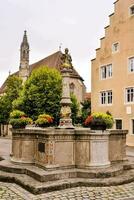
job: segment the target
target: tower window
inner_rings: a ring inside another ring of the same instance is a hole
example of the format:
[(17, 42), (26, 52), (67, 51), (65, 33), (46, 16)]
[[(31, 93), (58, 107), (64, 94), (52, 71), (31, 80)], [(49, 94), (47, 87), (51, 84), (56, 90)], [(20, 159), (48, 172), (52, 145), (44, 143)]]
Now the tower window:
[(26, 52), (24, 49), (23, 54), (23, 58), (25, 58)]
[(74, 83), (71, 83), (70, 86), (70, 93), (74, 93), (74, 89), (75, 87)]

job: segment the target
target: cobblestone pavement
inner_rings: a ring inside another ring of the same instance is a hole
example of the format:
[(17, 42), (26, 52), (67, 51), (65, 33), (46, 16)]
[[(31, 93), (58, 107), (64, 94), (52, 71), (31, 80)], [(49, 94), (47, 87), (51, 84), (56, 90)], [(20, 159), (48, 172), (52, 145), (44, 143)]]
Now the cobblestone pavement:
[(60, 191), (51, 192), (44, 194), (38, 195), (34, 195), (28, 192), (19, 186), (15, 184), (9, 183), (4, 183), (0, 182), (0, 200), (134, 200), (134, 182), (132, 183), (119, 186), (103, 187), (80, 187), (62, 190)]

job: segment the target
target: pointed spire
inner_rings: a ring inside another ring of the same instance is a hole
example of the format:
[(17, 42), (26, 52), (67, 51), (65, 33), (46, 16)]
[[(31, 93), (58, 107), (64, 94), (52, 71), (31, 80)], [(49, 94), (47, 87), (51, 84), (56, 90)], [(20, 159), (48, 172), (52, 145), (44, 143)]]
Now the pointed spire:
[(24, 33), (23, 40), (21, 44), (21, 46), (27, 45), (29, 47), (28, 41), (27, 38), (27, 31), (25, 29)]
[(19, 75), (23, 80), (24, 83), (25, 79), (26, 81), (29, 75), (29, 46), (27, 38), (26, 30), (24, 31), (23, 40), (21, 44), (20, 53), (20, 62), (19, 71)]

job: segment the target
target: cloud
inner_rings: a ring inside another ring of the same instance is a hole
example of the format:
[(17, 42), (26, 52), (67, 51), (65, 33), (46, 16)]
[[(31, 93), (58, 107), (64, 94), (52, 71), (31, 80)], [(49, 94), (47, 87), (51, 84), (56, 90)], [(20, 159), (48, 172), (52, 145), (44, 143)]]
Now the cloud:
[(75, 19), (67, 17), (66, 17), (61, 20), (61, 21), (66, 24), (69, 25), (76, 25), (77, 23)]

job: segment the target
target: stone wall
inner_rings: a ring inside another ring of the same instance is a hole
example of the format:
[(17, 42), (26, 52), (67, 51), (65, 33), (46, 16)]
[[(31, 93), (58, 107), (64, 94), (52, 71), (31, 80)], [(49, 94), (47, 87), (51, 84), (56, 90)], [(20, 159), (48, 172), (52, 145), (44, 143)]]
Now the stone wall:
[(126, 131), (122, 130), (112, 130), (110, 131), (109, 140), (109, 150), (110, 148), (109, 154), (109, 158), (111, 162), (121, 161), (126, 159)]
[(82, 168), (98, 167), (105, 166), (109, 166), (110, 162), (114, 162), (123, 161), (126, 156), (126, 150), (125, 146), (126, 138), (127, 131), (111, 130), (113, 131), (92, 131), (86, 128), (68, 129), (60, 129), (48, 128), (46, 129), (35, 128), (31, 129), (12, 129), (12, 156), (11, 160), (14, 162), (29, 163), (34, 163), (38, 165), (48, 169), (61, 168), (75, 168), (73, 167)]

